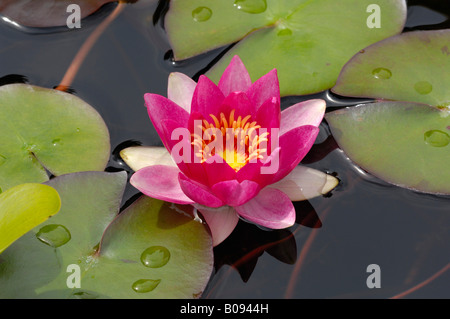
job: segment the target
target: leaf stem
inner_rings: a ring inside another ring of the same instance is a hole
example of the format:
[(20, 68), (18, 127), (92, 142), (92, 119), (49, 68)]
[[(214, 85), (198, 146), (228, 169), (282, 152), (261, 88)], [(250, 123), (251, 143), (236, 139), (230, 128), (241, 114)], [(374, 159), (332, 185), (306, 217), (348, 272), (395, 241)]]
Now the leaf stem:
[(83, 44), (75, 56), (65, 74), (59, 85), (54, 89), (62, 91), (66, 91), (71, 85), (87, 55), (98, 39), (105, 30), (115, 19), (123, 10), (125, 6), (125, 1), (119, 1), (118, 5), (110, 15), (100, 24), (97, 27), (91, 35), (87, 39)]

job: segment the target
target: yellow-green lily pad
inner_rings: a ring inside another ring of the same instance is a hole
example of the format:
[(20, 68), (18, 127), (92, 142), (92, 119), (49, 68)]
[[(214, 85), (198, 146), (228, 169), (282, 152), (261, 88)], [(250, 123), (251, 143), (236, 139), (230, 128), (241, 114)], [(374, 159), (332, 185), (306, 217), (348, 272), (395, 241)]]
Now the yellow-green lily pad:
[(110, 153), (110, 145), (108, 128), (100, 115), (93, 107), (74, 95), (56, 90), (24, 84), (10, 84), (0, 87), (0, 189), (5, 190), (18, 184), (34, 182), (40, 183), (48, 180), (47, 171), (56, 176), (79, 171), (100, 171), (104, 170), (109, 159)]
[(58, 212), (61, 205), (59, 194), (55, 189), (49, 186), (35, 183), (28, 183), (26, 184), (18, 185), (0, 194), (0, 253), (20, 237)]

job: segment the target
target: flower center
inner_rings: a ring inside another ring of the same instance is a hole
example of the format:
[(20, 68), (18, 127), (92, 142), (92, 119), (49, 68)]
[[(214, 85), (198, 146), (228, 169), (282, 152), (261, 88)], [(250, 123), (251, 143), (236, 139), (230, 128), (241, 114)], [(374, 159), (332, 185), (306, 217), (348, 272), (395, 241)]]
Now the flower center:
[(222, 113), (217, 117), (211, 113), (210, 116), (214, 122), (209, 123), (207, 120), (199, 121), (195, 121), (195, 131), (192, 135), (192, 144), (194, 148), (195, 155), (202, 163), (208, 160), (211, 156), (219, 155), (237, 172), (245, 165), (250, 162), (262, 159), (267, 155), (267, 145), (269, 133), (263, 131), (256, 121), (250, 122), (251, 114), (244, 117), (239, 116), (235, 120), (235, 110), (232, 110), (228, 118)]

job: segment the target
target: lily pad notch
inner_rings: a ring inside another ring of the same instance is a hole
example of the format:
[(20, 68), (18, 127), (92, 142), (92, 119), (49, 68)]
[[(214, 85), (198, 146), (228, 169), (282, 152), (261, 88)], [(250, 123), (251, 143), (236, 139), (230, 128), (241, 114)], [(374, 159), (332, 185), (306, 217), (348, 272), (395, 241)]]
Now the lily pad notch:
[(56, 176), (64, 174), (82, 171), (104, 171), (110, 156), (110, 137), (108, 129), (100, 114), (91, 106), (76, 96), (56, 90), (44, 88), (26, 84), (8, 84), (0, 87), (0, 188), (4, 190), (19, 184), (32, 182), (41, 183), (49, 179), (47, 171)]

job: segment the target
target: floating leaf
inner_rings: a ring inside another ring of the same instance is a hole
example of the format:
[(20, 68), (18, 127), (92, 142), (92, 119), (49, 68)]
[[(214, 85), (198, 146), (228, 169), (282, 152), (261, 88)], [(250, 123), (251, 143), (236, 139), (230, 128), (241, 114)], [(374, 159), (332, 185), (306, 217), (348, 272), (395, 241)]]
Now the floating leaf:
[[(130, 297), (135, 298), (198, 298), (205, 288), (211, 274), (213, 265), (212, 242), (211, 237), (206, 227), (181, 210), (174, 205), (143, 196), (119, 216), (107, 230), (103, 239), (98, 260), (99, 266), (96, 272), (96, 279), (87, 281), (85, 286), (91, 289), (118, 298)], [(104, 285), (114, 279), (118, 273), (127, 273), (131, 274), (120, 283), (116, 283), (118, 291), (111, 294), (109, 288)], [(192, 211), (192, 207), (186, 207), (187, 212)], [(152, 290), (157, 282), (157, 288)]]
[(353, 57), (343, 69), (333, 90), (337, 94), (349, 96), (374, 98), (425, 103), (436, 106), (443, 106), (450, 105), (450, 73), (443, 70), (450, 70), (450, 30), (439, 30), (435, 31), (418, 31), (401, 34), (372, 45)]
[(448, 110), (441, 110), (427, 105), (408, 102), (379, 102), (335, 111), (327, 114), (326, 119), (330, 126), (332, 133), (340, 147), (351, 160), (368, 172), (390, 183), (423, 192), (445, 194), (450, 194), (450, 167), (448, 163), (450, 156), (450, 114)]
[[(0, 14), (17, 23), (24, 26), (35, 27), (65, 26), (69, 15), (74, 11), (70, 10), (67, 12), (69, 5), (74, 4), (74, 0), (41, 0), (37, 1), (21, 0), (3, 0), (0, 4)], [(109, 2), (114, 2), (114, 0), (77, 0), (76, 4), (80, 6), (80, 17), (83, 18), (98, 10), (101, 6)]]
[[(342, 67), (355, 53), (371, 44), (402, 31), (406, 17), (406, 1), (390, 0), (377, 1), (375, 8), (372, 0), (347, 0), (343, 1), (323, 0), (311, 1), (299, 0), (293, 1), (267, 0), (172, 0), (165, 21), (165, 25), (176, 60), (182, 60), (219, 47), (239, 41), (206, 75), (217, 82), (234, 55), (240, 56), (254, 81), (272, 69), (277, 67), (282, 96), (314, 93), (330, 88), (334, 85)], [(378, 11), (381, 28), (372, 25)]]
[(29, 183), (16, 186), (0, 194), (0, 253), (16, 240), (26, 233), (52, 216), (58, 213), (61, 204), (59, 195), (55, 189), (49, 186), (35, 183)]
[[(212, 268), (212, 248), (211, 237), (205, 226), (188, 216), (190, 207), (176, 207), (169, 204), (143, 196), (117, 216), (121, 199), (126, 183), (126, 173), (83, 172), (58, 176), (46, 183), (56, 188), (61, 196), (62, 206), (60, 213), (23, 236), (2, 253), (0, 267), (0, 298), (192, 298), (200, 295), (209, 279)], [(76, 277), (77, 271), (80, 276), (78, 283)]]
[(103, 120), (96, 110), (76, 96), (64, 92), (23, 84), (11, 84), (0, 87), (0, 188), (5, 190), (15, 185), (31, 182), (43, 182), (48, 180), (46, 169), (54, 175), (58, 175), (80, 171), (103, 171), (109, 158), (110, 152), (109, 132)]

